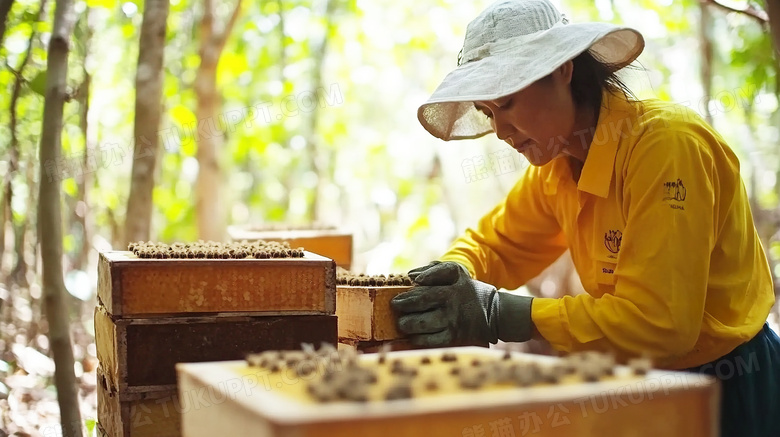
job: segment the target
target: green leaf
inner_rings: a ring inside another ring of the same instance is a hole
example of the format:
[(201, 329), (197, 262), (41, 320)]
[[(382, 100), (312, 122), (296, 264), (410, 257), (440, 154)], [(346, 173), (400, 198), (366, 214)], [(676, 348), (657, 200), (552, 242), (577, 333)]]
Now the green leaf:
[(136, 30), (135, 26), (131, 23), (124, 24), (121, 29), (123, 36), (127, 39), (129, 39), (135, 35)]
[(33, 23), (37, 21), (37, 12), (32, 10), (25, 10), (23, 14), (22, 19), (24, 22)]
[(194, 113), (186, 106), (182, 105), (177, 105), (172, 107), (169, 111), (171, 117), (178, 125), (183, 126), (196, 121), (196, 117)]
[(28, 84), (32, 91), (44, 97), (46, 93), (46, 83), (47, 77), (46, 70), (41, 70)]
[(63, 236), (63, 249), (65, 253), (67, 253), (71, 252), (75, 249), (76, 245), (75, 237), (72, 234), (68, 234)]
[(217, 82), (222, 83), (226, 78), (230, 78), (238, 72), (246, 71), (248, 67), (247, 61), (245, 56), (229, 52), (224, 52), (219, 61), (217, 69)]
[(410, 237), (414, 236), (419, 233), (423, 233), (430, 228), (430, 223), (427, 216), (422, 215), (409, 227), (406, 234)]
[(780, 259), (780, 242), (772, 242), (770, 246), (770, 256), (775, 259)]
[(93, 419), (84, 419), (84, 424), (87, 428), (87, 435), (92, 435), (92, 434), (95, 430), (95, 424), (97, 424), (97, 422)]
[(72, 177), (67, 179), (63, 180), (62, 184), (63, 190), (66, 194), (73, 198), (76, 198), (78, 194), (78, 185)]
[(53, 23), (48, 21), (39, 21), (34, 23), (34, 29), (36, 33), (48, 33), (52, 31)]
[(117, 0), (87, 0), (87, 7), (99, 7), (109, 9), (114, 9), (117, 5)]
[(277, 14), (279, 11), (279, 2), (265, 2), (263, 9), (262, 7), (262, 12), (264, 15), (268, 15)]

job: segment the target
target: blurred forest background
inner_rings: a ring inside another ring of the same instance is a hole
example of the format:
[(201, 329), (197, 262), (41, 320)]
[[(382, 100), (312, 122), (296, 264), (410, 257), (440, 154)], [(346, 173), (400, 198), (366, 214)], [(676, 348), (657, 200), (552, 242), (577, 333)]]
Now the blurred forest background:
[[(0, 379), (0, 435), (60, 435), (47, 324), (42, 305), (40, 242), (52, 237), (36, 231), (40, 175), (62, 185), (63, 267), (84, 425), (91, 431), (95, 416), (94, 373), (96, 363), (92, 324), (98, 251), (125, 248), (128, 241), (155, 240), (166, 242), (225, 239), (227, 225), (287, 224), (305, 226), (313, 223), (339, 226), (354, 233), (354, 270), (369, 273), (404, 272), (445, 252), (451, 240), (501, 199), (529, 164), (495, 137), (446, 144), (428, 135), (416, 120), (416, 110), (456, 62), (467, 24), (491, 1), (441, 0), (146, 0), (83, 0), (75, 1), (60, 159), (41, 162), (38, 157), (55, 0), (0, 0)], [(780, 275), (780, 131), (778, 72), (766, 7), (762, 2), (687, 0), (553, 1), (573, 21), (605, 21), (629, 25), (643, 32), (647, 45), (636, 67), (622, 76), (639, 98), (655, 97), (686, 104), (708, 119), (727, 139), (741, 160), (743, 176), (753, 202), (755, 219), (776, 276)], [(528, 287), (530, 292), (551, 295), (577, 292), (577, 281), (565, 257)], [(168, 24), (163, 38), (142, 37), (142, 25), (152, 28)], [(145, 191), (152, 193), (150, 208), (144, 208)]]

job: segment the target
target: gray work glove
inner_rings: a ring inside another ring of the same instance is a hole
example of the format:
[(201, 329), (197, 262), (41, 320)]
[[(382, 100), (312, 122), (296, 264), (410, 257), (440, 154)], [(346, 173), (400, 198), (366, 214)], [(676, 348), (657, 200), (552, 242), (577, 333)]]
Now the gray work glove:
[(429, 265), (411, 270), (408, 275), (418, 285), (392, 299), (390, 304), (398, 316), (397, 324), (400, 331), (410, 336), (413, 344), (426, 347), (438, 347), (458, 345), (486, 345), (500, 340), (508, 342), (520, 342), (530, 340), (533, 330), (531, 311), (532, 298), (499, 292), (494, 286), (472, 279), (466, 269), (458, 263), (434, 261)]

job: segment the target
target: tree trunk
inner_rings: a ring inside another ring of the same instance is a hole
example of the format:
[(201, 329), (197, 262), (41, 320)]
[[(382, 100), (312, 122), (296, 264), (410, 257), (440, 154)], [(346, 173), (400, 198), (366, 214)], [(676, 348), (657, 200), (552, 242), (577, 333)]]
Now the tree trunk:
[[(276, 64), (279, 74), (279, 80), (282, 84), (282, 88), (285, 92), (289, 89), (285, 71), (288, 64), (288, 60), (286, 55), (287, 41), (286, 33), (287, 25), (286, 21), (285, 0), (277, 0), (279, 19), (278, 27), (279, 49), (278, 60)], [(283, 183), (284, 189), (287, 196), (288, 207), (284, 217), (289, 219), (292, 203), (291, 193), (298, 179), (297, 169), (293, 168), (288, 170)], [(287, 144), (290, 138), (290, 134), (283, 128), (278, 140), (282, 144)], [(279, 119), (283, 125), (284, 120)], [(293, 165), (297, 162), (293, 160)]]
[(7, 16), (8, 16), (14, 0), (0, 0), (0, 47), (2, 44), (7, 24)]
[[(23, 86), (26, 81), (24, 77), (24, 71), (29, 61), (37, 33), (33, 30), (29, 36), (27, 49), (24, 56), (14, 72), (15, 78), (12, 90), (10, 108), (10, 125), (11, 137), (9, 149), (9, 166), (4, 183), (3, 195), (4, 201), (3, 209), (7, 218), (10, 222), (14, 235), (14, 244), (16, 255), (15, 264), (9, 276), (8, 285), (14, 283), (27, 287), (26, 273), (24, 236), (29, 220), (21, 220), (21, 224), (17, 225), (12, 208), (13, 192), (13, 178), (19, 169), (20, 151), (17, 129), (18, 119), (16, 110)], [(47, 0), (41, 0), (36, 20), (40, 21), (44, 19)], [(31, 213), (27, 210), (28, 219)]]
[[(38, 246), (40, 239), (37, 229), (38, 217), (36, 216), (27, 220), (27, 230), (25, 238), (25, 245), (31, 252), (28, 258), (31, 262), (25, 262), (25, 275), (35, 278), (40, 277), (41, 273), (38, 255)], [(41, 326), (42, 311), (41, 298), (34, 298), (29, 287), (26, 291), (29, 297), (32, 319), (28, 326), (27, 336), (28, 340), (34, 340), (37, 336)], [(32, 193), (39, 189), (36, 180), (37, 178), (35, 165), (27, 165), (27, 182), (28, 192)], [(26, 207), (29, 215), (32, 216), (36, 209), (38, 199), (34, 196), (28, 196)], [(27, 284), (31, 283), (28, 279)]]
[(12, 270), (10, 275), (14, 283), (25, 289), (29, 287), (29, 283), (27, 280), (27, 266), (25, 254), (26, 246), (26, 239), (27, 227), (29, 220), (24, 220), (22, 223), (14, 227), (15, 232), (16, 262)]
[(46, 235), (40, 240), (43, 263), (43, 289), (50, 344), (55, 364), (54, 378), (61, 417), (63, 437), (82, 436), (77, 383), (74, 372), (74, 359), (71, 341), (62, 266), (62, 250), (61, 184), (59, 179), (47, 177), (45, 169), (47, 163), (56, 163), (60, 157), (63, 120), (63, 108), (67, 93), (66, 89), (69, 45), (69, 41), (74, 22), (73, 4), (71, 0), (57, 0), (54, 21), (48, 49), (46, 90), (40, 146), (40, 178), (38, 212), (40, 235)]
[(780, 0), (766, 0), (765, 5), (767, 9), (767, 12), (773, 44), (776, 59), (780, 57)]
[[(10, 128), (12, 138), (8, 158), (9, 165), (5, 177), (3, 191), (3, 203), (2, 208), (3, 212), (2, 235), (0, 242), (2, 249), (0, 253), (4, 256), (7, 243), (9, 252), (13, 249), (13, 245), (15, 241), (13, 237), (14, 231), (14, 215), (12, 207), (13, 192), (12, 179), (13, 174), (16, 173), (18, 164), (18, 155), (14, 149), (15, 125), (15, 111), (12, 109)], [(10, 266), (8, 270), (2, 269), (3, 275), (7, 271), (9, 276), (5, 278), (5, 283), (10, 287), (11, 281), (10, 270)], [(13, 242), (6, 242), (9, 236)], [(2, 258), (0, 258), (0, 266), (2, 266)], [(14, 107), (13, 98), (11, 106)]]
[[(7, 221), (13, 223), (12, 212), (10, 209), (10, 198), (7, 191), (10, 190), (10, 175), (14, 166), (13, 155), (9, 157), (9, 168), (4, 182), (3, 195), (3, 203), (0, 207), (1, 211), (0, 232), (0, 273), (4, 273), (2, 260), (5, 252)], [(14, 0), (0, 0), (0, 46), (1, 48), (6, 28), (7, 16), (8, 16)], [(13, 137), (15, 134), (15, 128), (13, 124), (15, 120), (15, 108), (13, 98), (12, 101), (11, 117), (12, 125), (11, 129), (12, 139), (12, 144), (11, 149), (13, 154)]]
[(150, 233), (153, 204), (152, 194), (155, 183), (155, 169), (159, 146), (158, 133), (162, 114), (163, 60), (167, 19), (169, 11), (169, 0), (149, 0), (145, 3), (141, 28), (136, 76), (136, 89), (134, 135), (135, 141), (130, 191), (128, 199), (125, 221), (124, 243), (150, 239)]
[(91, 76), (86, 68), (93, 31), (92, 23), (93, 17), (92, 8), (87, 7), (83, 16), (84, 35), (83, 48), (83, 81), (79, 87), (78, 98), (80, 114), (79, 126), (84, 139), (84, 160), (82, 164), (84, 171), (77, 177), (78, 189), (78, 195), (74, 218), (82, 227), (82, 240), (81, 249), (74, 264), (75, 268), (79, 270), (85, 270), (88, 263), (91, 246), (90, 240), (91, 236), (91, 226), (88, 189), (92, 186), (92, 174), (90, 164), (92, 159), (91, 152), (94, 148), (95, 142), (90, 134), (88, 121), (91, 84)]
[(225, 237), (227, 216), (222, 203), (223, 178), (219, 162), (219, 154), (223, 148), (225, 136), (228, 130), (228, 121), (225, 119), (225, 129), (221, 133), (218, 127), (221, 110), (221, 96), (217, 88), (216, 77), (217, 66), (226, 41), (234, 25), (240, 10), (241, 4), (240, 0), (236, 6), (229, 21), (221, 31), (216, 28), (214, 13), (215, 6), (213, 0), (204, 0), (204, 13), (200, 26), (201, 45), (199, 50), (200, 64), (196, 73), (194, 88), (197, 98), (196, 116), (198, 125), (197, 146), (197, 158), (199, 165), (195, 194), (196, 198), (196, 214), (199, 237), (204, 240), (223, 241)]
[[(3, 262), (4, 258), (6, 242), (6, 233), (7, 225), (9, 217), (9, 213), (7, 210), (7, 204), (5, 200), (6, 195), (5, 192), (5, 188), (2, 191), (2, 201), (0, 204), (0, 278), (5, 276), (6, 269)], [(2, 305), (2, 300), (0, 300), (0, 305)]]
[(699, 37), (701, 51), (700, 66), (700, 78), (702, 85), (705, 121), (712, 126), (713, 122), (711, 111), (709, 109), (709, 104), (712, 93), (712, 67), (713, 49), (711, 33), (712, 25), (712, 16), (708, 4), (700, 1), (700, 39)]
[[(319, 210), (319, 200), (323, 194), (326, 178), (330, 177), (327, 173), (330, 157), (321, 147), (318, 132), (318, 118), (320, 107), (319, 102), (315, 101), (316, 106), (309, 116), (307, 134), (307, 156), (310, 161), (309, 165), (311, 169), (317, 176), (317, 183), (312, 201), (308, 208), (309, 220), (317, 223), (320, 217)], [(329, 35), (332, 29), (333, 21), (332, 17), (336, 8), (336, 0), (321, 0), (325, 2), (322, 13), (326, 24), (321, 40), (312, 49), (314, 56), (314, 62), (312, 80), (312, 91), (316, 100), (318, 91), (323, 88), (322, 71), (324, 67), (324, 61), (328, 47)]]

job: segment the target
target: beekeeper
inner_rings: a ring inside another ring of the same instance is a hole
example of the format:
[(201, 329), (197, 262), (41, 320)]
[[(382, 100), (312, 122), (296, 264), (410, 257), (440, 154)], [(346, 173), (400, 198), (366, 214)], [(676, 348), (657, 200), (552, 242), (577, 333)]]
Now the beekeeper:
[[(615, 74), (641, 54), (645, 41), (637, 30), (605, 23), (569, 23), (548, 0), (502, 0), (491, 5), (469, 24), (457, 66), (418, 110), (419, 121), (431, 134), (446, 141), (477, 138), (492, 132), (533, 164), (500, 203), (461, 236), (440, 259), (408, 273), (418, 285), (390, 302), (399, 316), (398, 327), (420, 346), (529, 341), (536, 334), (562, 352), (593, 350), (613, 353), (620, 359), (647, 354), (661, 368), (706, 372), (722, 379), (722, 436), (780, 436), (780, 340), (765, 322), (775, 299), (767, 258), (757, 235), (736, 155), (716, 131), (688, 108), (655, 100), (637, 100)], [(516, 289), (538, 274), (569, 249), (586, 294), (556, 298), (535, 298), (500, 292), (495, 288)], [(747, 369), (742, 372), (717, 372), (729, 363)]]

